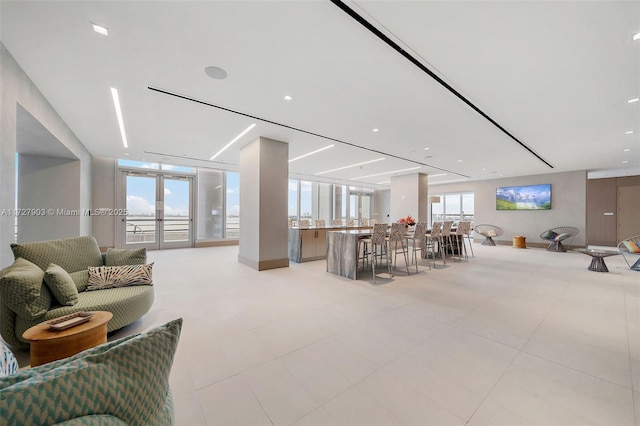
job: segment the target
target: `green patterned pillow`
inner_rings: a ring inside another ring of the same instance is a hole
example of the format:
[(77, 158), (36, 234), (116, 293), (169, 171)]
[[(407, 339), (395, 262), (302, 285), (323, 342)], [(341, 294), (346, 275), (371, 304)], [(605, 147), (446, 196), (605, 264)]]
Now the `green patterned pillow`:
[(75, 283), (69, 273), (59, 266), (52, 263), (46, 270), (44, 276), (44, 281), (51, 292), (60, 305), (67, 306), (74, 306), (78, 301), (78, 291)]
[(105, 266), (117, 266), (126, 265), (145, 264), (147, 259), (146, 248), (130, 249), (120, 249), (108, 248), (106, 253)]
[(89, 278), (87, 291), (104, 289), (121, 287), (135, 285), (152, 285), (152, 269), (153, 263), (149, 264), (141, 265), (106, 266), (98, 267), (89, 267)]
[(52, 297), (43, 280), (44, 275), (44, 271), (36, 265), (22, 258), (18, 258), (10, 267), (6, 269), (0, 280), (0, 296), (4, 304), (12, 311), (22, 317), (33, 320), (45, 314), (50, 308), (52, 301)]
[(78, 291), (78, 292), (82, 292), (86, 290), (88, 283), (89, 276), (88, 269), (84, 270), (70, 273), (70, 275), (74, 282)]
[(21, 257), (26, 259), (40, 267), (44, 272), (50, 263), (55, 263), (70, 273), (78, 271), (85, 270), (90, 266), (102, 266), (103, 262), (99, 247), (94, 237), (90, 236), (84, 236), (72, 238), (19, 244), (11, 244), (11, 248), (14, 254), (15, 258)]
[(97, 414), (114, 416), (129, 425), (171, 425), (174, 421), (170, 398), (169, 377), (182, 326), (182, 319), (178, 319), (147, 332), (95, 347), (69, 358), (23, 371), (12, 376), (0, 377), (0, 411), (5, 422), (13, 426), (55, 424), (74, 419)]

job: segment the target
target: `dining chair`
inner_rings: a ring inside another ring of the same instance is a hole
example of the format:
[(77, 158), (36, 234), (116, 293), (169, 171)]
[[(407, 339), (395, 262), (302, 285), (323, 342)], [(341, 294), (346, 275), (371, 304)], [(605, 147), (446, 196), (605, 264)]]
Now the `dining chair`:
[[(390, 252), (392, 251), (394, 259), (393, 260), (393, 266), (397, 268), (397, 256), (398, 252), (402, 252), (405, 261), (405, 265), (407, 270), (407, 274), (409, 275), (407, 249), (405, 245), (405, 235), (406, 229), (404, 224), (400, 223), (392, 223), (389, 237), (387, 239), (389, 244), (389, 248)], [(400, 246), (398, 249), (398, 244)]]
[[(412, 257), (412, 261), (415, 262), (416, 268), (416, 273), (418, 273), (418, 269), (417, 252), (420, 251), (420, 256), (421, 260), (424, 257), (425, 253), (422, 249), (426, 247), (426, 242), (427, 222), (418, 222), (415, 227), (413, 235), (406, 235), (407, 243), (407, 249), (409, 246), (409, 242), (411, 242)], [(430, 264), (431, 263), (427, 262), (430, 270), (431, 268)]]

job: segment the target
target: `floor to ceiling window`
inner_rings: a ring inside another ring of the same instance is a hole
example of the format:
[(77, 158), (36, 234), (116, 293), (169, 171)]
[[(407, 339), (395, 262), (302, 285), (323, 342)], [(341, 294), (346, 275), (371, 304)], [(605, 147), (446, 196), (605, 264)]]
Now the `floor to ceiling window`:
[(474, 193), (452, 193), (450, 194), (433, 194), (432, 197), (441, 200), (430, 204), (430, 223), (437, 221), (451, 221), (458, 222), (462, 220), (474, 222)]

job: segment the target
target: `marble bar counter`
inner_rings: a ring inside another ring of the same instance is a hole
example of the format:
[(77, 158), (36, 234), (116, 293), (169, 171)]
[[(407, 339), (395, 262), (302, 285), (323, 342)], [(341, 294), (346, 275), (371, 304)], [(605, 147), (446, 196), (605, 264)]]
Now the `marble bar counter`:
[(288, 229), (288, 253), (290, 261), (298, 263), (306, 261), (325, 259), (327, 256), (327, 236), (331, 231), (370, 229), (366, 227), (330, 227), (318, 228), (314, 227), (304, 228), (292, 227)]
[(372, 233), (371, 229), (365, 229), (361, 230), (345, 230), (330, 232), (327, 233), (327, 257), (326, 271), (352, 279), (357, 279), (358, 263), (358, 247), (360, 239), (370, 237)]

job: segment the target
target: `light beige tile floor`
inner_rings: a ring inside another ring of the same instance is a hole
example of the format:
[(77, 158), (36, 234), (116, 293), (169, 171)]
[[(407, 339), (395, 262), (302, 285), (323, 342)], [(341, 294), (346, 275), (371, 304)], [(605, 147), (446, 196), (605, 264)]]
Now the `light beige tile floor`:
[(154, 261), (155, 305), (143, 319), (114, 334), (111, 339), (138, 332), (180, 316), (184, 318), (183, 331), (171, 375), (177, 425), (398, 425), (517, 425), (640, 425), (640, 273), (629, 270), (619, 255), (606, 258), (610, 273), (588, 272), (589, 257), (579, 253), (555, 253), (533, 248), (522, 250), (507, 246), (487, 247), (474, 244), (475, 258), (431, 269), (421, 266), (419, 274), (406, 275), (406, 270), (372, 285), (367, 274), (355, 282), (325, 272), (325, 261), (292, 264), (289, 268), (259, 272), (237, 263), (238, 247), (172, 250), (149, 252), (149, 261)]

